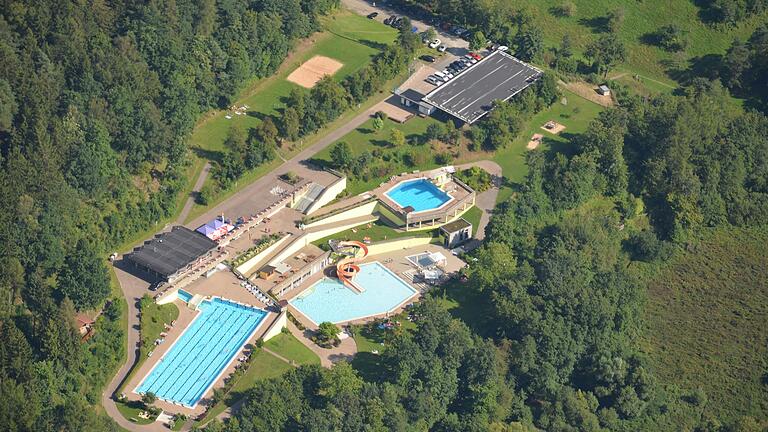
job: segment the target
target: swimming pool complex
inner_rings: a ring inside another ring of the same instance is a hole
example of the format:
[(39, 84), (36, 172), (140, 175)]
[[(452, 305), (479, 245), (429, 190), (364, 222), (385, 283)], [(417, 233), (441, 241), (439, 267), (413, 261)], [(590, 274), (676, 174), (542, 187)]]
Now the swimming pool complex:
[(402, 182), (386, 192), (386, 196), (397, 203), (400, 207), (404, 208), (409, 206), (413, 207), (415, 212), (436, 209), (453, 199), (448, 194), (437, 187), (431, 181), (424, 179), (416, 179)]
[(253, 334), (267, 313), (258, 309), (218, 298), (202, 302), (198, 308), (199, 314), (153, 368), (136, 389), (136, 393), (152, 392), (160, 399), (193, 408), (212, 385), (241, 348)]
[(388, 312), (394, 309), (416, 294), (416, 290), (409, 285), (395, 274), (378, 262), (360, 265), (360, 272), (354, 276), (353, 281), (365, 290), (361, 293), (356, 292), (342, 284), (337, 278), (326, 278), (318, 282), (290, 301), (292, 305), (316, 324), (328, 321), (336, 323), (354, 320)]

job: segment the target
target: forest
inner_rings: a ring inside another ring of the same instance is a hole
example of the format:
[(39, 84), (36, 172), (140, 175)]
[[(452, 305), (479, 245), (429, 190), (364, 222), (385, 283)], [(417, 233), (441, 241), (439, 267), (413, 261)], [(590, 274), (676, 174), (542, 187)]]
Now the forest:
[[(270, 75), (281, 63), (296, 41), (319, 29), (318, 17), (338, 5), (334, 0), (283, 0), (247, 1), (181, 0), (137, 2), (42, 2), (3, 1), (0, 10), (0, 164), (0, 352), (0, 429), (6, 431), (115, 430), (115, 424), (92, 408), (100, 399), (101, 391), (125, 356), (124, 301), (108, 299), (113, 293), (105, 259), (114, 248), (174, 213), (180, 192), (186, 184), (187, 138), (201, 112), (227, 106), (247, 79)], [(101, 310), (94, 337), (83, 343), (74, 318), (77, 311)]]

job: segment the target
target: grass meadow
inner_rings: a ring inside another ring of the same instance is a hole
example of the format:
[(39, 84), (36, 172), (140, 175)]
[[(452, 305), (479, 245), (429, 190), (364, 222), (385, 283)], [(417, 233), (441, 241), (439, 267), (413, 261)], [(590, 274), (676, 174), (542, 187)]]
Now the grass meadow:
[(699, 388), (707, 395), (703, 408), (720, 419), (733, 420), (742, 415), (764, 418), (768, 415), (768, 322), (768, 279), (765, 274), (768, 263), (765, 246), (768, 241), (768, 227), (746, 228), (731, 227), (709, 230), (692, 239), (665, 264), (643, 268), (648, 288), (645, 318), (647, 330), (641, 342), (660, 381), (676, 385), (685, 395)]

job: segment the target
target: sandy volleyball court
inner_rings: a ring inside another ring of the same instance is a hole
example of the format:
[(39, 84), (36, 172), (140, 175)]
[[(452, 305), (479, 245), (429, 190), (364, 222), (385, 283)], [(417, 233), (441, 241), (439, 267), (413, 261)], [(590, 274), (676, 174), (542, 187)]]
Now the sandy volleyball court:
[(313, 57), (304, 63), (290, 74), (287, 78), (287, 80), (306, 88), (312, 88), (324, 75), (332, 75), (342, 67), (343, 63), (328, 57), (318, 55)]

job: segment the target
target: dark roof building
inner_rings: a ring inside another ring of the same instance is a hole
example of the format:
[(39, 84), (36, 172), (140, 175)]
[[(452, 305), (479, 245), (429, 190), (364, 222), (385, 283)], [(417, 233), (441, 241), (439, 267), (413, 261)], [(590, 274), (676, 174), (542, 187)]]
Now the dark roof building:
[(444, 246), (447, 248), (453, 248), (466, 241), (472, 237), (472, 224), (463, 218), (461, 218), (446, 224), (440, 227), (440, 231), (444, 238)]
[(125, 259), (131, 262), (138, 267), (165, 280), (170, 281), (178, 277), (190, 268), (203, 257), (207, 255), (217, 247), (217, 243), (205, 236), (182, 226), (174, 226), (170, 232), (158, 234), (152, 239), (145, 242), (142, 246), (135, 248), (133, 252), (126, 255)]
[(436, 88), (424, 97), (423, 101), (469, 124), (473, 123), (489, 112), (492, 108), (494, 101), (499, 100), (506, 101), (532, 84), (542, 75), (542, 71), (519, 60), (506, 52), (496, 50), (446, 83)]

